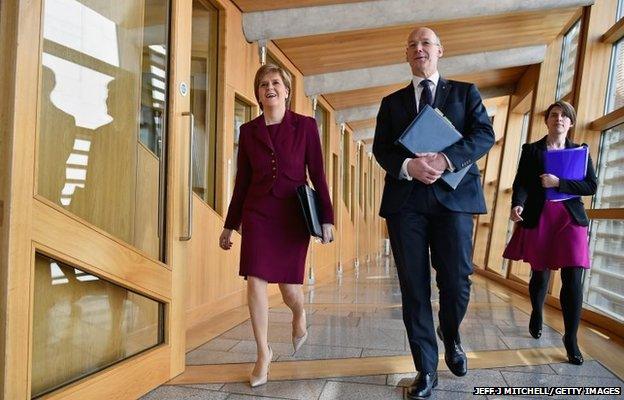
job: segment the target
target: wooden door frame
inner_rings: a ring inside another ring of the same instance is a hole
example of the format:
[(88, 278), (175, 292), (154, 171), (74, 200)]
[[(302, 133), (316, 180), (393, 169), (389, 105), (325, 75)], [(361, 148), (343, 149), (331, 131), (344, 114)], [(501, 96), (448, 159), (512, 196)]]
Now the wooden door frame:
[[(94, 399), (135, 398), (184, 371), (185, 328), (184, 317), (184, 276), (187, 242), (180, 241), (186, 180), (184, 162), (188, 141), (179, 139), (188, 131), (188, 121), (181, 114), (188, 105), (188, 96), (184, 98), (178, 89), (180, 81), (189, 79), (190, 67), (188, 57), (176, 56), (190, 50), (192, 1), (170, 0), (170, 52), (168, 127), (166, 234), (165, 247), (168, 255), (166, 264), (146, 257), (144, 253), (35, 194), (36, 141), (38, 118), (42, 33), (43, 0), (2, 1), (2, 27), (0, 48), (7, 56), (0, 67), (0, 87), (7, 90), (7, 101), (0, 107), (2, 143), (4, 155), (2, 168), (7, 171), (0, 192), (2, 204), (0, 264), (3, 278), (0, 290), (2, 311), (2, 341), (3, 359), (0, 397), (8, 399), (31, 398), (31, 382), (33, 298), (35, 251), (52, 256), (63, 262), (164, 303), (165, 313), (165, 342), (42, 397), (46, 399), (86, 398)], [(80, 243), (90, 243), (91, 251), (79, 250)], [(69, 235), (73, 241), (62, 240)]]

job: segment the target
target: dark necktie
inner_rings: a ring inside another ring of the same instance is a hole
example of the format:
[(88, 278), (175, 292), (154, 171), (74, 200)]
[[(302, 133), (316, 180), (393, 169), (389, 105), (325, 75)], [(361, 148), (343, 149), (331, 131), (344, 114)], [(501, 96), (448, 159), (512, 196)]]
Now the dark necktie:
[(429, 85), (431, 81), (427, 79), (420, 81), (420, 85), (422, 88), (422, 90), (419, 102), (419, 108), (418, 112), (420, 112), (425, 104), (432, 106), (433, 104), (433, 98), (431, 90)]

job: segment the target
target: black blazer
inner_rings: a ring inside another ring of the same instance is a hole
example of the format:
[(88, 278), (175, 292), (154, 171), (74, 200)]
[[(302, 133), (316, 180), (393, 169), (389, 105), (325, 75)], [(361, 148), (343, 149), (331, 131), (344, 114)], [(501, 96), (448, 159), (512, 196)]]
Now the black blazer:
[[(517, 173), (513, 184), (512, 207), (523, 206), (522, 218), (524, 220), (520, 222), (523, 227), (530, 228), (536, 227), (545, 201), (545, 190), (542, 186), (539, 176), (544, 173), (543, 153), (547, 149), (545, 137), (533, 143), (528, 143), (523, 145)], [(586, 174), (584, 180), (568, 180), (560, 178), (559, 192), (584, 196), (596, 194), (597, 181), (591, 157), (589, 157)], [(580, 197), (562, 201), (575, 222), (582, 226), (588, 226), (589, 221)], [(581, 146), (566, 139), (564, 148), (572, 148)]]
[[(427, 191), (426, 185), (416, 180), (399, 179), (400, 170), (405, 159), (414, 157), (409, 152), (394, 143), (417, 115), (416, 109), (415, 90), (412, 82), (407, 86), (389, 95), (382, 100), (378, 115), (373, 147), (373, 152), (377, 160), (386, 173), (384, 190), (379, 215), (385, 218), (399, 211), (413, 190)], [(477, 88), (472, 84), (439, 78), (433, 107), (439, 108), (465, 138), (442, 151), (456, 168), (460, 169), (475, 162), (489, 151), (494, 142), (494, 132)], [(454, 191), (439, 179), (431, 186), (437, 200), (451, 211), (470, 213), (485, 213), (486, 209), (478, 167), (474, 163), (464, 178)], [(416, 196), (422, 198), (424, 203), (424, 196)]]

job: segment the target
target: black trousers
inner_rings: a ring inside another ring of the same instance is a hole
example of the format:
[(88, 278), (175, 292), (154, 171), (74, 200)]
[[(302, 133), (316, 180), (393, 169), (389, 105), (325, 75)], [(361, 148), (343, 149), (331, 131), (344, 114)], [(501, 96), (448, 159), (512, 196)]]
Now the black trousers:
[[(583, 294), (582, 289), (583, 268), (579, 267), (567, 267), (561, 269), (561, 274), (562, 284), (560, 292), (560, 303), (562, 310), (565, 332), (565, 336), (575, 343), (580, 320)], [(532, 272), (529, 284), (529, 290), (533, 311), (538, 313), (541, 316), (543, 306), (547, 292), (550, 275), (550, 271), (534, 271)]]
[(387, 226), (398, 274), (402, 295), (403, 317), (416, 370), (423, 372), (433, 372), (437, 370), (438, 358), (438, 351), (432, 313), (431, 296), (430, 255), (431, 253), (431, 264), (436, 271), (436, 281), (439, 291), (440, 310), (438, 316), (446, 346), (459, 339), (459, 326), (465, 315), (469, 300), (472, 269), (471, 257), (473, 220), (471, 214), (450, 212), (436, 201), (432, 192), (428, 191), (428, 196), (416, 198), (413, 192), (401, 211), (387, 218)]

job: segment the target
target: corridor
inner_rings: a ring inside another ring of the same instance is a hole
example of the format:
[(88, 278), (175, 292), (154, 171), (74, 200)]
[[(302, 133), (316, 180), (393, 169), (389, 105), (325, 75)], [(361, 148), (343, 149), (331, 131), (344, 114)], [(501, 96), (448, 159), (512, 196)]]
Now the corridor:
[[(330, 283), (304, 287), (309, 334), (308, 341), (296, 354), (292, 355), (290, 312), (277, 296), (272, 299), (269, 320), (269, 339), (274, 355), (267, 385), (252, 389), (245, 380), (255, 358), (255, 344), (246, 309), (242, 308), (224, 317), (230, 326), (208, 342), (187, 353), (185, 373), (144, 396), (143, 400), (188, 399), (299, 399), (402, 399), (404, 387), (411, 385), (414, 374), (401, 312), (400, 292), (395, 268), (390, 258), (382, 257), (345, 272)], [(473, 275), (470, 306), (461, 328), (463, 346), (469, 357), (469, 374), (460, 379), (447, 371), (443, 358), (443, 344), (438, 340), (440, 352), (440, 382), (431, 399), (495, 399), (501, 396), (473, 396), (474, 387), (552, 387), (623, 386), (624, 369), (614, 361), (624, 348), (583, 324), (578, 336), (587, 361), (580, 368), (567, 363), (561, 339), (560, 311), (546, 307), (544, 332), (538, 341), (528, 334), (529, 304), (524, 296), (508, 290), (478, 275)], [(435, 279), (432, 279), (432, 306), (436, 312), (438, 307)], [(582, 346), (592, 335), (596, 335), (589, 348)], [(592, 349), (601, 347), (602, 351), (595, 355)], [(601, 354), (613, 357), (602, 359)], [(608, 396), (584, 398), (610, 398)], [(559, 397), (569, 399), (574, 396)]]

